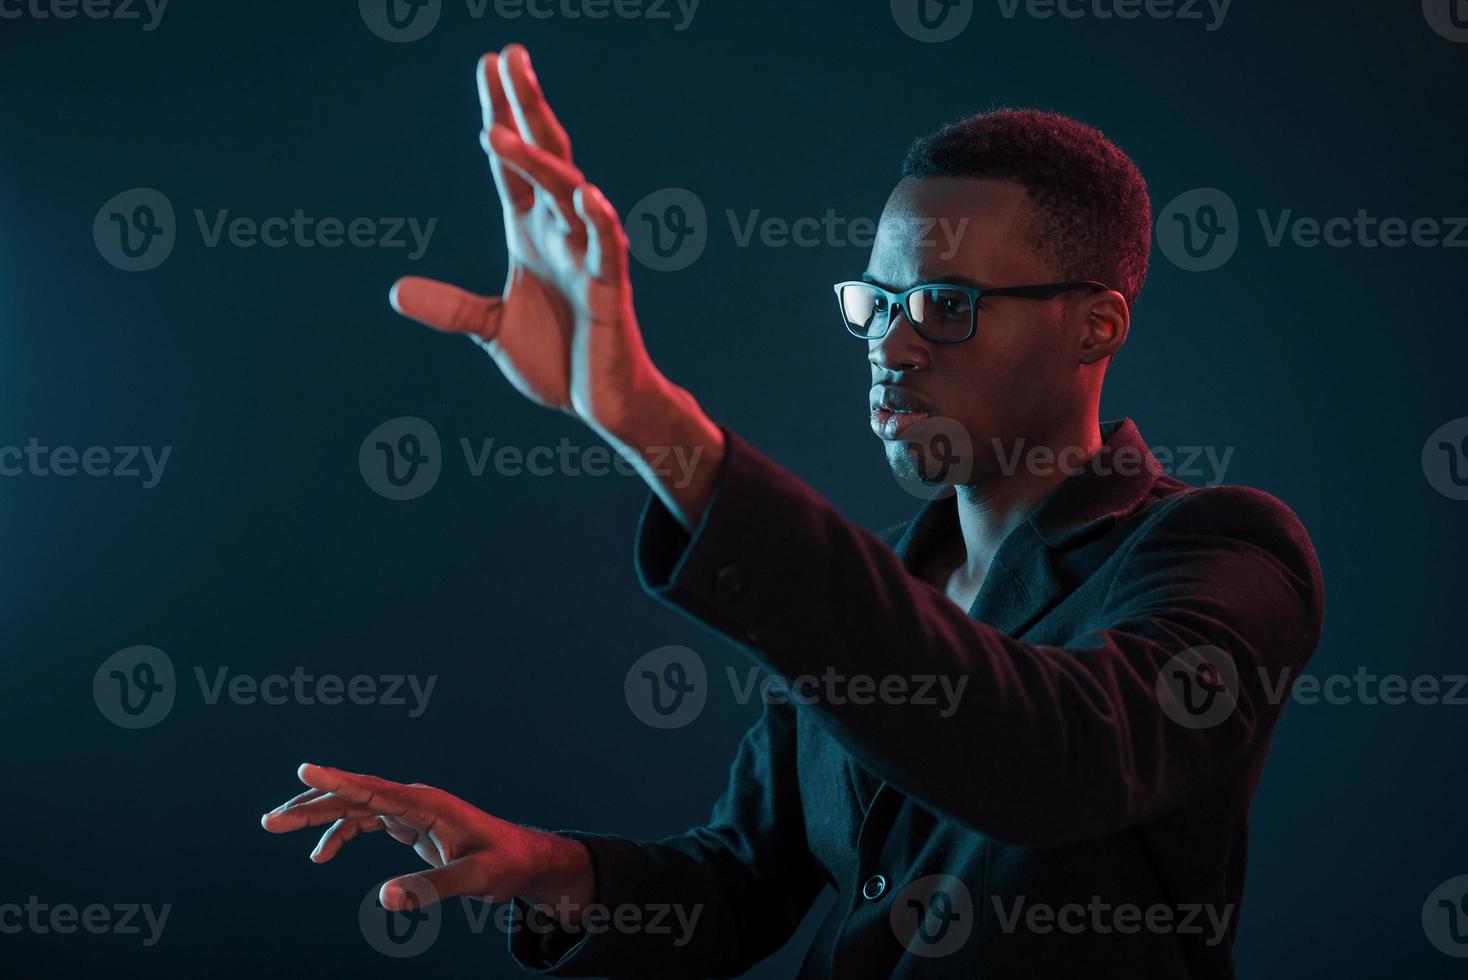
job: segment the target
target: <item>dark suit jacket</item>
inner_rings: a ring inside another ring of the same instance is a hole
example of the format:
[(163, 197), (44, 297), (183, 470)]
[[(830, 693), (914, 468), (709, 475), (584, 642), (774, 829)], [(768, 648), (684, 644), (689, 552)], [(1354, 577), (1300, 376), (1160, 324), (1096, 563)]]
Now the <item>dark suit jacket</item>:
[(718, 631), (775, 674), (968, 678), (952, 713), (910, 702), (825, 697), (812, 704), (768, 705), (742, 743), (708, 825), (656, 843), (576, 832), (594, 856), (598, 901), (607, 905), (699, 907), (691, 938), (626, 930), (537, 941), (528, 931), (511, 935), (511, 950), (522, 965), (555, 973), (633, 978), (735, 976), (784, 944), (824, 885), (838, 896), (804, 962), (801, 977), (1229, 978), (1245, 872), (1248, 812), (1286, 689), (1318, 644), (1323, 581), (1306, 532), (1288, 507), (1264, 492), (1231, 485), (1196, 489), (1163, 474), (1130, 419), (1103, 424), (1105, 447), (1086, 471), (1071, 476), (1006, 537), (968, 613), (912, 574), (916, 558), (936, 537), (958, 533), (952, 499), (928, 503), (908, 526), (882, 539), (849, 523), (813, 491), (732, 433), (712, 502), (691, 537), (654, 498), (638, 529), (637, 566), (646, 590)]

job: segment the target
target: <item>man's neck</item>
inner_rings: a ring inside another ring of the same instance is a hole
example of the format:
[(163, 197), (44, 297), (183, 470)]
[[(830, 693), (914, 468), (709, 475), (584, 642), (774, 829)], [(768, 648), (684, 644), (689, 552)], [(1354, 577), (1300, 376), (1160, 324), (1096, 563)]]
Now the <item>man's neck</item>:
[[(1073, 472), (1077, 449), (1072, 449), (1062, 456), (1060, 450), (1077, 446), (1083, 463), (1104, 445), (1096, 418), (1091, 416), (1073, 436), (1052, 437), (1039, 444), (1026, 444), (1019, 457), (1021, 464), (1008, 473), (996, 473), (975, 483), (958, 487), (955, 501), (961, 533), (961, 546), (955, 541), (947, 548), (939, 566), (942, 582), (950, 596), (966, 608), (980, 588), (992, 561), (1004, 539), (1016, 527)], [(1044, 445), (1052, 451), (1051, 459), (1066, 459), (1068, 466), (1031, 467), (1023, 464), (1036, 445)], [(1015, 447), (1003, 447), (1005, 452), (1013, 452)]]

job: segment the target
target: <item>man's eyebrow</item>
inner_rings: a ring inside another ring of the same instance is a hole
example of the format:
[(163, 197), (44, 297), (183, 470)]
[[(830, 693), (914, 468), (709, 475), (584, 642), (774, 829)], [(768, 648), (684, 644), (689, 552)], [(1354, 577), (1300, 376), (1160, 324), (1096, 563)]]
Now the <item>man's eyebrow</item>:
[[(949, 284), (967, 286), (973, 288), (983, 289), (994, 288), (989, 284), (960, 273), (941, 273), (923, 277), (912, 286), (935, 284)], [(886, 288), (894, 292), (901, 291), (882, 282), (870, 273), (863, 273), (860, 280)]]

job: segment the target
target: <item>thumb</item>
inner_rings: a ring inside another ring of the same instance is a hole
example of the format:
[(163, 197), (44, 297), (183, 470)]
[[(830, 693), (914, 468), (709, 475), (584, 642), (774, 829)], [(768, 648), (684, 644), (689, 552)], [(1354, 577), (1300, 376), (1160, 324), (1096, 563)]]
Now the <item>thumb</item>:
[(443, 866), (391, 879), (382, 884), (379, 893), (379, 902), (390, 911), (400, 911), (426, 907), (447, 898), (465, 895), (480, 896), (493, 890), (482, 864), (476, 860), (476, 855), (468, 855)]
[(447, 332), (473, 334), (484, 340), (491, 340), (498, 331), (503, 300), (499, 297), (483, 297), (450, 284), (415, 276), (408, 276), (398, 280), (390, 290), (390, 303), (397, 312), (435, 329)]

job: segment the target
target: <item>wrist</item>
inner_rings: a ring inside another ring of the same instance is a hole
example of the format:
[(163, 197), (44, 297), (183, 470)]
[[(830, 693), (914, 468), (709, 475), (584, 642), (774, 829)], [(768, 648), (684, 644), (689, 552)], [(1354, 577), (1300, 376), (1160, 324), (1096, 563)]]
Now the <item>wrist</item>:
[(626, 410), (618, 419), (597, 427), (605, 439), (618, 446), (639, 451), (651, 446), (675, 444), (689, 427), (688, 422), (702, 412), (690, 394), (653, 369), (646, 380), (638, 384), (626, 402)]
[(635, 465), (644, 480), (688, 531), (697, 525), (712, 493), (725, 453), (725, 439), (722, 431), (704, 412), (690, 393), (657, 374), (632, 401), (634, 409), (617, 427), (599, 430), (600, 434)]
[(565, 928), (579, 929), (581, 913), (595, 898), (595, 869), (589, 850), (581, 841), (541, 831), (535, 859), (535, 873), (522, 891), (520, 897), (531, 904), (549, 909)]

